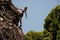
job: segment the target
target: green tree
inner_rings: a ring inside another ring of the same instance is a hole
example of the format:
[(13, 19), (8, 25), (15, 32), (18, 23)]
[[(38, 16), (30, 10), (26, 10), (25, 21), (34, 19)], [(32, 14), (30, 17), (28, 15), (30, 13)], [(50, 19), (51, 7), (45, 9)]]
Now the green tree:
[(42, 40), (42, 32), (39, 32), (29, 31), (26, 35), (27, 40)]
[(50, 32), (48, 32), (48, 31), (44, 29), (44, 31), (42, 33), (42, 40), (51, 40), (51, 38), (50, 35), (51, 37)]
[[(52, 40), (56, 40), (57, 32), (59, 30), (60, 30), (60, 5), (59, 5), (54, 8), (52, 10), (48, 15), (45, 20), (44, 26), (44, 30), (45, 29), (49, 32), (50, 32)], [(60, 32), (60, 31), (59, 31), (59, 32)]]

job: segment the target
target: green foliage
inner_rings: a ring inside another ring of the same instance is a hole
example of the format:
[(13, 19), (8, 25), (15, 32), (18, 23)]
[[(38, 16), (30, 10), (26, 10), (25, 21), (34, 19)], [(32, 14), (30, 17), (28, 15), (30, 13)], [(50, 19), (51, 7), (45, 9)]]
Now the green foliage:
[(50, 37), (51, 39), (50, 34), (51, 33), (47, 31), (47, 30), (42, 31), (44, 32), (39, 32), (29, 31), (26, 35), (27, 40), (51, 40)]
[(46, 30), (45, 29), (42, 33), (42, 40), (51, 40), (50, 33), (51, 32), (49, 32)]
[(58, 30), (57, 33), (56, 39), (59, 40), (60, 40), (60, 30)]
[(59, 5), (53, 9), (52, 10), (48, 15), (45, 20), (44, 27), (45, 29), (51, 32), (51, 31), (55, 31), (59, 30), (60, 25), (59, 27), (60, 23), (60, 5)]
[[(51, 34), (50, 38), (51, 36), (51, 40), (57, 40), (55, 39), (60, 40), (59, 38), (60, 36), (58, 36), (58, 32), (57, 31), (60, 30), (60, 5), (58, 5), (58, 6), (52, 9), (52, 10), (48, 15), (45, 20), (44, 26), (44, 30), (45, 28), (49, 33), (50, 31), (50, 36)], [(60, 32), (60, 31), (59, 31), (59, 32)]]
[(26, 35), (27, 40), (32, 40), (32, 38), (30, 36)]
[(60, 35), (55, 36), (57, 37), (56, 40), (60, 40)]
[(41, 40), (50, 40), (50, 37), (45, 37)]
[(42, 32), (38, 32), (30, 31), (25, 35), (30, 38), (27, 38), (27, 40), (29, 40), (31, 39), (32, 40), (41, 40), (42, 38)]

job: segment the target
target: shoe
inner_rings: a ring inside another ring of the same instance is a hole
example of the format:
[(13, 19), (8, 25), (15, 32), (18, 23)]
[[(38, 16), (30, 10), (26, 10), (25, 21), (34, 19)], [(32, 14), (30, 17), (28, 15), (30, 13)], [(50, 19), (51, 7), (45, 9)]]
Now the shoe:
[(22, 27), (22, 25), (19, 26)]

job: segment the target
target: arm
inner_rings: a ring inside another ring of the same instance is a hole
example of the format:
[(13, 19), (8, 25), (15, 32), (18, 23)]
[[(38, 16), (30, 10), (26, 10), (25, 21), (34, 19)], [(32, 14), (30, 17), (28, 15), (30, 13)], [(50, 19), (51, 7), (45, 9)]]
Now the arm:
[(25, 12), (26, 17), (27, 19), (27, 12)]

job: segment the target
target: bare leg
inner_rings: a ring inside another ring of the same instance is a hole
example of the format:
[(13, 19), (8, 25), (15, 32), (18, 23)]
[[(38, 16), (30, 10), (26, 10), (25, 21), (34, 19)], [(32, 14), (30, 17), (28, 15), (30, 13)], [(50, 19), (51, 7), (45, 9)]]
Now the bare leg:
[(20, 17), (20, 27), (22, 27), (22, 17)]

